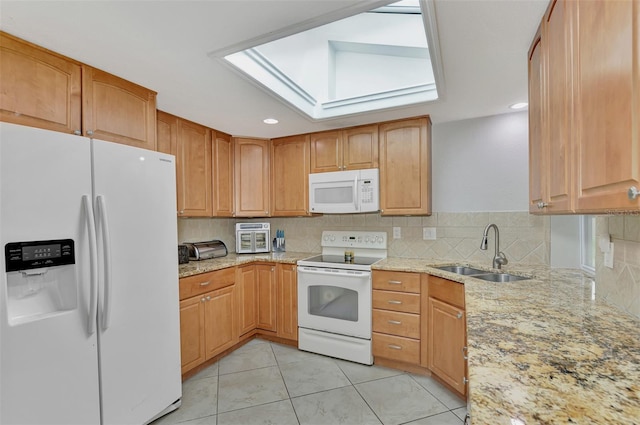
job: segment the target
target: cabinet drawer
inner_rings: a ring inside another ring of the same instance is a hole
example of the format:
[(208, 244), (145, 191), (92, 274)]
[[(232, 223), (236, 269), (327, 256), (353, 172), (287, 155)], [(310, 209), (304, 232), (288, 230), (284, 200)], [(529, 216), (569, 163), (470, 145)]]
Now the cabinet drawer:
[(387, 335), (374, 332), (372, 340), (372, 348), (374, 357), (377, 356), (413, 364), (419, 364), (420, 342), (417, 340), (396, 336)]
[(401, 272), (377, 271), (377, 270), (373, 272), (373, 288), (376, 289), (415, 293), (420, 293), (420, 274), (416, 273)]
[(372, 305), (374, 309), (378, 309), (398, 311), (410, 313), (420, 313), (420, 294), (407, 293), (391, 291), (373, 290)]
[(212, 272), (195, 275), (179, 279), (179, 294), (180, 300), (231, 285), (235, 283), (235, 267), (231, 267)]
[(420, 337), (420, 315), (416, 314), (379, 310), (375, 309), (373, 311), (373, 331), (388, 334), (419, 339)]
[(460, 283), (455, 282), (434, 276), (429, 275), (428, 279), (429, 285), (428, 289), (429, 291), (429, 296), (456, 306), (463, 309), (465, 308), (464, 295), (464, 285)]

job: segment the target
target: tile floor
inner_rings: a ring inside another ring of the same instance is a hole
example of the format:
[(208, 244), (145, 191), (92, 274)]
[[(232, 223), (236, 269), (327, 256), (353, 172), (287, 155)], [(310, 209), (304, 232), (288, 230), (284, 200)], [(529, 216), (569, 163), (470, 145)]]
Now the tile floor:
[(183, 399), (181, 408), (154, 422), (153, 425), (182, 424), (186, 425), (269, 424), (279, 425), (336, 424), (354, 425), (367, 424), (461, 425), (466, 414), (465, 403), (431, 378), (375, 366), (367, 366), (300, 351), (295, 348), (258, 339), (255, 339), (183, 383)]

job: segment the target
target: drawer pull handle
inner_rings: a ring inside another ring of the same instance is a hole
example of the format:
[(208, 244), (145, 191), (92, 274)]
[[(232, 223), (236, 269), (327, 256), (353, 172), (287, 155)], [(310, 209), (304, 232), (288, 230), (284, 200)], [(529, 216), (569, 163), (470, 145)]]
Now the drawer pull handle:
[(388, 282), (389, 284), (398, 285), (402, 284), (402, 282), (397, 280), (389, 280)]
[(206, 282), (202, 282), (198, 285), (201, 286), (206, 286), (210, 284), (212, 282), (210, 281), (204, 281)]
[(391, 344), (389, 344), (388, 347), (395, 350), (402, 350), (402, 347), (397, 345)]
[(402, 301), (394, 300), (388, 300), (389, 305), (390, 304), (394, 304), (398, 305), (402, 304)]
[(468, 357), (466, 353), (467, 351), (467, 347), (465, 346), (462, 347), (463, 358), (464, 360), (468, 360)]
[(463, 315), (462, 312), (458, 312), (456, 316), (458, 318), (456, 319), (461, 319)]
[(400, 325), (403, 323), (400, 321), (392, 320), (388, 320), (388, 323), (394, 325)]

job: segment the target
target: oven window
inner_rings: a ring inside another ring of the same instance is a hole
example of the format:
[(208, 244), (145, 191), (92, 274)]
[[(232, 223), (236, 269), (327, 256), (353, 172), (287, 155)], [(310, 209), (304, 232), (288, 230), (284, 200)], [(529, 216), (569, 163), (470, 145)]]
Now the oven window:
[(319, 316), (355, 322), (358, 322), (358, 293), (354, 290), (332, 286), (318, 285), (308, 287), (308, 304), (308, 310), (310, 315)]
[(266, 233), (264, 232), (256, 232), (255, 236), (256, 248), (257, 249), (266, 249), (267, 245), (267, 240)]
[(251, 242), (252, 237), (251, 233), (241, 233), (240, 236), (240, 246), (241, 250), (246, 251), (250, 251), (252, 248), (252, 240)]

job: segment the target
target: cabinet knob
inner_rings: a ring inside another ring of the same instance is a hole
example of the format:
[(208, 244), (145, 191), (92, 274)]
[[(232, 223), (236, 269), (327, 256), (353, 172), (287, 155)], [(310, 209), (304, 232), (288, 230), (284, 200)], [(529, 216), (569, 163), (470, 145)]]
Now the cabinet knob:
[(463, 317), (463, 313), (462, 312), (458, 312), (456, 316), (458, 318), (456, 319), (461, 319)]
[(202, 299), (201, 297), (201, 302), (205, 302), (206, 300), (204, 296)]
[(81, 130), (76, 130), (72, 133), (75, 135), (80, 135), (82, 134)]
[(540, 201), (540, 202), (537, 203), (537, 205), (538, 209), (542, 209), (547, 207), (548, 205), (548, 203)]
[(211, 299), (210, 295), (209, 297), (208, 295), (206, 298), (207, 301), (210, 301)]
[(89, 136), (93, 136), (94, 132), (91, 130), (87, 130), (86, 134)]
[(629, 188), (627, 193), (628, 195), (629, 200), (633, 200), (637, 199), (640, 195), (640, 190), (635, 186), (633, 186)]
[(182, 214), (180, 215), (184, 214), (184, 210), (180, 210), (179, 212), (178, 210), (178, 214)]
[(465, 386), (468, 382), (469, 382), (467, 378), (465, 377), (463, 377), (462, 381)]
[(463, 347), (462, 348), (463, 358), (464, 360), (468, 360), (468, 356), (466, 355), (467, 347), (465, 346)]

